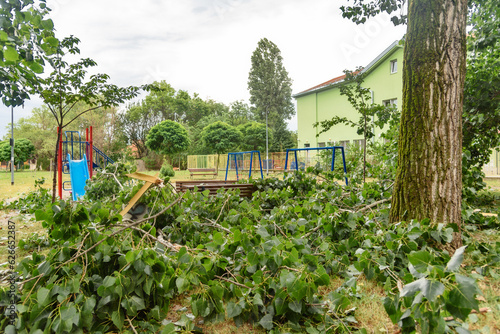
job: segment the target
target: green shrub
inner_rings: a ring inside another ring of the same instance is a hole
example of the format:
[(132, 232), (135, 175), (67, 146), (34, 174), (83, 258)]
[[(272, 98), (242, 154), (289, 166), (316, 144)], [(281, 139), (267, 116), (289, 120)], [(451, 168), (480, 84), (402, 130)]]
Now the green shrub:
[(175, 176), (175, 173), (172, 166), (166, 161), (165, 161), (162, 166), (160, 170), (160, 178), (162, 178), (164, 179), (168, 177), (172, 177)]

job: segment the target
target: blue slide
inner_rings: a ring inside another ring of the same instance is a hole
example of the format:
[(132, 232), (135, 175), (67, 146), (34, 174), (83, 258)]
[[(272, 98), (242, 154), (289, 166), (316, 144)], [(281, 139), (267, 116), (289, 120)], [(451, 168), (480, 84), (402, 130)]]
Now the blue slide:
[(73, 201), (75, 201), (81, 197), (85, 194), (85, 190), (86, 180), (89, 179), (89, 173), (87, 159), (85, 153), (82, 160), (71, 160), (70, 154), (68, 154), (69, 168)]

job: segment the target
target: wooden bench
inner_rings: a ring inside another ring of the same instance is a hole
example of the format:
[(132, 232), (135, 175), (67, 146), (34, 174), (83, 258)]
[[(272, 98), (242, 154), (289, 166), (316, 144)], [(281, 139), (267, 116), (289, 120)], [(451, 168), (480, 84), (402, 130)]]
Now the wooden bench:
[(217, 175), (218, 174), (215, 168), (197, 168), (195, 169), (191, 168), (187, 170), (189, 170), (191, 179), (192, 179), (194, 175), (211, 175), (215, 178)]
[(222, 188), (227, 189), (240, 189), (240, 197), (251, 197), (253, 193), (258, 189), (252, 184), (238, 184), (236, 180), (229, 180), (225, 181), (221, 180), (215, 180), (193, 181), (190, 180), (186, 181), (175, 181), (175, 188), (178, 193), (179, 192), (194, 191), (195, 187), (197, 188), (197, 191), (202, 191), (209, 190), (209, 195), (211, 196), (216, 195), (217, 191)]

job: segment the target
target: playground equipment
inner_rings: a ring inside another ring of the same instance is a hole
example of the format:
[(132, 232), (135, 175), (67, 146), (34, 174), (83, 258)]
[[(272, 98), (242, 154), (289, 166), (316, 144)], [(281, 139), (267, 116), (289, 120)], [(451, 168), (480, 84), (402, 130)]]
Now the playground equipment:
[[(228, 157), (226, 167), (226, 171), (225, 180), (227, 180), (228, 173), (230, 166), (234, 161), (234, 167), (236, 174), (237, 180), (239, 180), (239, 169), (245, 170), (248, 168), (249, 172), (248, 176), (250, 179), (254, 164), (253, 156), (257, 153), (258, 157), (259, 164), (261, 176), (263, 180), (263, 173), (261, 156), (259, 151), (253, 150), (255, 151), (236, 152), (228, 153)], [(244, 159), (244, 154), (250, 154), (250, 161)], [(241, 156), (240, 161), (236, 158)], [(231, 157), (234, 157), (234, 160), (231, 160)]]
[(89, 172), (87, 159), (85, 154), (83, 155), (83, 159), (79, 160), (72, 160), (68, 152), (67, 157), (68, 161), (70, 177), (71, 182), (72, 198), (75, 201), (81, 197), (85, 194), (85, 190), (86, 180), (89, 179)]
[[(297, 172), (299, 169), (299, 164), (301, 169), (305, 169), (306, 165), (307, 165), (307, 161), (303, 162), (299, 162), (297, 152), (302, 151), (307, 151), (305, 152), (314, 151), (327, 150), (332, 149), (332, 154), (331, 171), (333, 171), (335, 163), (336, 150), (340, 150), (341, 152), (343, 164), (344, 172), (345, 175), (347, 173), (346, 166), (344, 148), (343, 146), (331, 146), (329, 147), (305, 148), (301, 148), (287, 149), (286, 152), (285, 167), (285, 171), (287, 171), (288, 164), (289, 158), (289, 153), (294, 151), (294, 163), (291, 163), (291, 170), (295, 169)], [(348, 185), (348, 180), (346, 175), (345, 178), (346, 185)]]
[(82, 140), (82, 137), (79, 131), (64, 131), (65, 140), (63, 142), (63, 134), (60, 135), (58, 149), (58, 164), (57, 168), (58, 176), (58, 194), (61, 199), (63, 189), (68, 191), (74, 188), (74, 185), (71, 183), (71, 189), (64, 186), (71, 182), (68, 182), (62, 182), (62, 174), (71, 174), (71, 167), (69, 162), (73, 160), (83, 160), (84, 156), (88, 166), (89, 178), (91, 178), (94, 170), (99, 168), (101, 169), (105, 168), (107, 164), (111, 164), (115, 162), (111, 159), (100, 150), (93, 146), (93, 138), (92, 125), (90, 128), (86, 128), (85, 140)]

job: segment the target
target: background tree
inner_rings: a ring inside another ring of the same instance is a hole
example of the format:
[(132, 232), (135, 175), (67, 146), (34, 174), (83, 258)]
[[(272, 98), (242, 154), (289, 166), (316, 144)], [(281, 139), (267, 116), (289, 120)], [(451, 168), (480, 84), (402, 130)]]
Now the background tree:
[[(466, 51), (466, 30), (467, 0), (413, 0), (408, 2), (407, 31), (404, 53), (403, 78), (403, 100), (398, 152), (398, 165), (392, 199), (390, 218), (391, 222), (397, 222), (402, 220), (430, 218), (434, 223), (455, 223), (460, 227), (461, 222), (462, 150), (462, 126), (463, 90), (465, 79)], [(383, 0), (371, 1), (355, 0), (355, 6), (341, 8), (344, 16), (358, 23), (383, 11), (390, 13), (402, 7), (406, 1), (402, 0)], [(406, 17), (396, 15), (392, 22), (397, 24), (405, 21)], [(454, 240), (455, 248), (461, 243), (461, 236), (456, 234)]]
[(169, 156), (184, 151), (189, 147), (190, 141), (187, 130), (180, 124), (170, 120), (165, 120), (151, 128), (147, 136), (146, 145), (150, 150)]
[[(35, 89), (56, 120), (58, 130), (57, 135), (58, 139), (64, 129), (82, 115), (95, 109), (116, 106), (137, 95), (142, 88), (132, 86), (123, 88), (107, 83), (109, 76), (105, 74), (95, 74), (90, 76), (89, 80), (86, 80), (87, 73), (86, 69), (97, 65), (91, 58), (82, 59), (74, 64), (70, 64), (63, 60), (63, 56), (78, 54), (79, 50), (77, 46), (79, 40), (73, 36), (61, 40), (57, 53), (46, 58), (53, 70), (47, 78), (39, 78), (34, 85)], [(89, 107), (68, 118), (74, 107), (80, 102), (83, 102)], [(54, 165), (53, 186), (53, 200), (56, 195), (56, 184), (57, 172)], [(55, 147), (54, 164), (57, 160), (59, 141), (57, 139)]]
[(137, 151), (136, 152), (139, 159), (147, 156), (148, 150), (146, 143), (147, 134), (151, 127), (159, 123), (162, 119), (160, 115), (153, 109), (143, 107), (142, 103), (133, 103), (128, 105), (125, 111), (119, 115), (120, 130), (128, 143), (134, 145)]
[[(257, 150), (261, 151), (265, 150), (266, 144), (266, 128), (265, 124), (260, 123), (251, 121), (240, 125), (236, 128), (241, 132), (242, 135), (240, 147), (241, 151), (246, 151)], [(269, 134), (269, 139), (271, 143), (273, 139), (272, 130)]]
[(221, 154), (227, 153), (231, 150), (236, 148), (240, 144), (242, 136), (241, 132), (236, 128), (224, 122), (219, 121), (213, 123), (209, 125), (204, 128), (201, 134), (202, 140), (205, 146), (210, 150), (218, 155), (217, 159), (216, 170), (218, 171), (220, 153)]
[(297, 135), (296, 131), (291, 131), (287, 129), (287, 125), (284, 123), (277, 123), (272, 130), (273, 136), (270, 147), (270, 152), (285, 152), (289, 148), (297, 148)]
[[(248, 87), (250, 94), (250, 101), (255, 107), (255, 117), (257, 121), (265, 123), (267, 127), (271, 126), (273, 128), (278, 123), (283, 123), (287, 120), (291, 119), (295, 112), (291, 94), (292, 93), (291, 86), (292, 82), (286, 70), (283, 65), (281, 53), (278, 47), (272, 42), (263, 37), (258, 43), (257, 47), (253, 53), (251, 59), (251, 68), (248, 81)], [(266, 142), (266, 161), (268, 158), (268, 139)]]
[[(20, 165), (24, 164), (24, 162), (29, 160), (33, 158), (35, 153), (35, 148), (32, 142), (25, 138), (21, 138), (16, 140), (14, 154), (14, 165)], [(0, 161), (10, 161), (11, 157), (11, 150), (10, 141), (5, 141), (0, 142)]]
[(235, 101), (230, 104), (229, 109), (227, 113), (227, 120), (230, 125), (237, 126), (248, 122), (253, 120), (253, 114), (251, 108), (247, 104), (242, 101)]
[(464, 152), (463, 165), (463, 189), (464, 198), (474, 197), (477, 191), (484, 187), (482, 167), (490, 160), (493, 149), (500, 146), (500, 2), (491, 0), (475, 0), (470, 3), (469, 22), (471, 29), (468, 34), (468, 53), (466, 77), (464, 94), (463, 131), (463, 148)]

